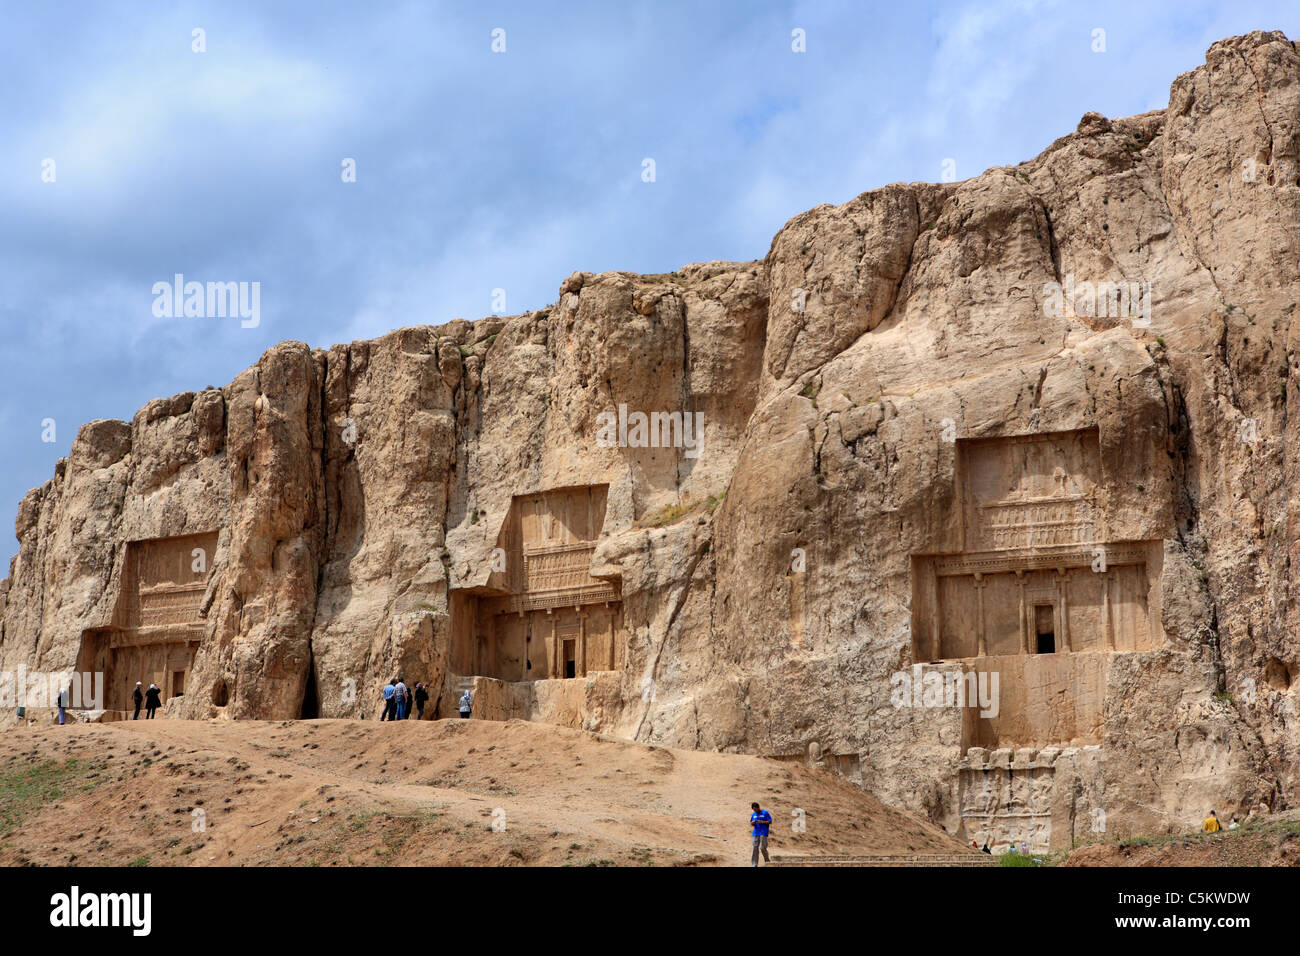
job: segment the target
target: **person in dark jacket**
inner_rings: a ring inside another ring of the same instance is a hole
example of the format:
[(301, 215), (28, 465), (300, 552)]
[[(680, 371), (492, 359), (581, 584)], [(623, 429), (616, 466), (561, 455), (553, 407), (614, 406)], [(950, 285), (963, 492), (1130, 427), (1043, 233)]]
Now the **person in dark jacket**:
[(142, 682), (138, 681), (132, 695), (134, 706), (133, 720), (138, 719), (144, 700), (144, 695), (142, 691)]
[(153, 719), (155, 715), (155, 711), (161, 706), (160, 697), (160, 689), (152, 682), (145, 696), (146, 712), (146, 719)]
[(430, 696), (426, 686), (423, 682), (417, 683), (414, 697), (416, 706), (417, 714), (416, 719), (422, 719), (424, 707)]

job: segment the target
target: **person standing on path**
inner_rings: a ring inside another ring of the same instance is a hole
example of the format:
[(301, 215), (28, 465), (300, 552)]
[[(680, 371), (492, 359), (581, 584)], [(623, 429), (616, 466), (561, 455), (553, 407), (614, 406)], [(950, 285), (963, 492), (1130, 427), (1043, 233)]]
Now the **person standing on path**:
[(160, 689), (152, 682), (145, 696), (146, 710), (146, 719), (154, 719), (156, 710), (161, 706), (160, 697)]
[(395, 686), (394, 698), (395, 708), (395, 719), (400, 721), (406, 718), (408, 707), (408, 689), (403, 680), (399, 677)]
[(765, 863), (770, 862), (768, 854), (768, 842), (769, 830), (772, 820), (770, 813), (760, 807), (759, 803), (755, 802), (751, 804), (752, 812), (750, 822), (753, 828), (753, 842), (752, 865), (757, 868), (760, 849)]
[(134, 707), (133, 720), (138, 720), (144, 699), (144, 695), (142, 689), (142, 682), (137, 681), (132, 696)]
[(467, 687), (459, 702), (459, 710), (460, 718), (465, 719), (470, 718), (472, 713), (472, 697), (469, 689)]
[(68, 693), (66, 689), (62, 689), (59, 693), (56, 699), (58, 711), (58, 721), (59, 725), (64, 725), (66, 721), (66, 708), (68, 700)]
[(429, 698), (428, 690), (423, 682), (419, 682), (416, 686), (414, 698), (417, 712), (416, 720), (422, 720), (424, 707)]
[(395, 692), (394, 681), (390, 679), (383, 689), (382, 693), (384, 704), (384, 708), (381, 714), (380, 721), (392, 720), (395, 706), (394, 697)]

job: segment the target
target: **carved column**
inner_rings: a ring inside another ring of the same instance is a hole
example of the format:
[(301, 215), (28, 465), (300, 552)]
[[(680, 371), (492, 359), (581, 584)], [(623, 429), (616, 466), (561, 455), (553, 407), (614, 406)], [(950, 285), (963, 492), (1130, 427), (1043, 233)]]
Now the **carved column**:
[(615, 615), (611, 608), (608, 612), (609, 627), (608, 644), (608, 670), (616, 670), (616, 638)]
[(622, 627), (622, 620), (621, 607), (615, 605), (611, 610), (611, 636), (613, 641), (611, 659), (616, 670), (621, 670), (625, 667), (626, 659), (626, 634)]
[(987, 657), (987, 643), (984, 616), (984, 603), (983, 592), (985, 585), (983, 573), (975, 572), (973, 576), (976, 595), (976, 609), (977, 617), (976, 624), (977, 652), (976, 657)]
[[(503, 660), (506, 635), (504, 625), (506, 618), (498, 623), (495, 617), (490, 619), (488, 633), (488, 648), (490, 671), (476, 671), (476, 673), (500, 677), (502, 673)], [(528, 645), (528, 628), (525, 626), (523, 633), (524, 640), (523, 645), (525, 661), (523, 666), (526, 668)]]
[(464, 655), (458, 663), (465, 667), (465, 673), (469, 675), (480, 674), (478, 667), (481, 652), (480, 648), (483, 638), (475, 621), (471, 626), (465, 640), (466, 647)]
[(1030, 625), (1027, 619), (1025, 584), (1025, 573), (1022, 569), (1015, 572), (1017, 578), (1019, 595), (1020, 652), (1022, 654), (1029, 654), (1031, 643), (1029, 634)]
[(547, 640), (548, 652), (548, 678), (553, 679), (562, 676), (559, 672), (563, 665), (560, 659), (562, 655), (562, 648), (557, 645), (557, 627), (555, 615), (549, 617), (551, 627), (549, 636)]
[(1115, 639), (1112, 615), (1110, 594), (1111, 590), (1111, 572), (1108, 570), (1101, 573), (1101, 580), (1103, 591), (1103, 623), (1106, 649), (1113, 652), (1115, 648)]
[(1067, 653), (1072, 650), (1068, 628), (1068, 598), (1067, 591), (1068, 569), (1061, 567), (1057, 567), (1059, 595), (1058, 600), (1058, 608), (1060, 643), (1061, 649)]
[(930, 653), (929, 660), (934, 661), (942, 659), (941, 635), (941, 618), (939, 598), (939, 581), (936, 564), (932, 561), (927, 563), (931, 587), (931, 616)]
[(585, 677), (586, 673), (586, 615), (579, 611), (578, 620), (578, 633), (576, 645), (575, 677)]

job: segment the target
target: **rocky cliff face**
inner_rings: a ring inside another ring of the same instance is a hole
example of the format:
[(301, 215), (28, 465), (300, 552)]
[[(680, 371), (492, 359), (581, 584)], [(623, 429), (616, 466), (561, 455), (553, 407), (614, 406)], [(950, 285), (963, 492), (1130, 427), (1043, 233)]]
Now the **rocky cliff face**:
[[(22, 547), (0, 589), (0, 670), (67, 671), (104, 659), (114, 683), (126, 648), (168, 648), (153, 672), (184, 675), (168, 711), (191, 717), (267, 718), (373, 716), (380, 686), (397, 671), (431, 682), (444, 712), (466, 678), (504, 676), (455, 664), (504, 633), (457, 615), (457, 595), (508, 600), (498, 562), (523, 497), (557, 489), (607, 489), (587, 574), (618, 589), (616, 647), (566, 678), (563, 635), (530, 622), (526, 673), (476, 681), (482, 716), (522, 715), (675, 746), (741, 751), (818, 762), (966, 837), (1058, 847), (1091, 833), (1158, 830), (1300, 798), (1300, 664), (1292, 586), (1300, 473), (1295, 309), (1300, 299), (1300, 46), (1275, 32), (1216, 42), (1202, 66), (1174, 81), (1167, 110), (1112, 121), (1091, 113), (1035, 160), (953, 184), (896, 184), (794, 217), (761, 262), (697, 264), (664, 276), (574, 273), (554, 306), (524, 315), (411, 329), (323, 351), (282, 342), (227, 387), (151, 402), (131, 421), (86, 424), (53, 479), (21, 501), (15, 528)], [(1002, 713), (896, 695), (900, 675), (998, 673)], [(218, 532), (184, 597), (127, 544)], [(601, 431), (617, 411), (695, 415), (704, 440), (653, 447)], [(507, 613), (551, 614), (543, 572)], [(549, 550), (523, 542), (521, 554), (543, 571)]]

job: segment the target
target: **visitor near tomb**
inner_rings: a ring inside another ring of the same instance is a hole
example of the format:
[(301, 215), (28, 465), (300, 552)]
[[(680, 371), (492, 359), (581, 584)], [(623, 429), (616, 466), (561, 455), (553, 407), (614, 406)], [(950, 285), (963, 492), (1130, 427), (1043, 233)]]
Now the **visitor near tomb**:
[(395, 719), (400, 721), (406, 718), (408, 707), (408, 689), (403, 680), (399, 677), (395, 686), (394, 695)]
[(134, 707), (133, 720), (138, 720), (144, 699), (144, 695), (142, 689), (142, 682), (137, 681), (132, 696)]
[(1211, 810), (1208, 817), (1203, 824), (1203, 831), (1206, 833), (1213, 833), (1221, 831), (1221, 827), (1215, 811)]
[(56, 700), (58, 711), (58, 722), (61, 726), (65, 724), (66, 714), (65, 710), (68, 700), (66, 688), (58, 694)]
[(466, 689), (459, 702), (459, 712), (461, 718), (470, 718), (472, 711), (472, 698), (469, 690)]
[(417, 682), (414, 697), (417, 714), (416, 719), (422, 719), (424, 707), (429, 698), (429, 695), (426, 686), (423, 682)]
[(1236, 817), (1234, 816), (1231, 821), (1228, 828), (1230, 830), (1234, 830), (1238, 829), (1240, 825)]
[(152, 682), (146, 694), (146, 719), (153, 719), (156, 711), (161, 704), (160, 699), (160, 689)]
[(383, 689), (382, 695), (384, 703), (384, 708), (381, 714), (380, 721), (389, 720), (393, 719), (395, 705), (394, 698), (395, 690), (394, 681), (390, 679)]
[(770, 862), (768, 854), (768, 842), (769, 830), (772, 818), (769, 812), (761, 808), (759, 803), (755, 802), (751, 804), (752, 812), (750, 822), (753, 828), (753, 841), (752, 866), (758, 867), (760, 849), (765, 863)]

